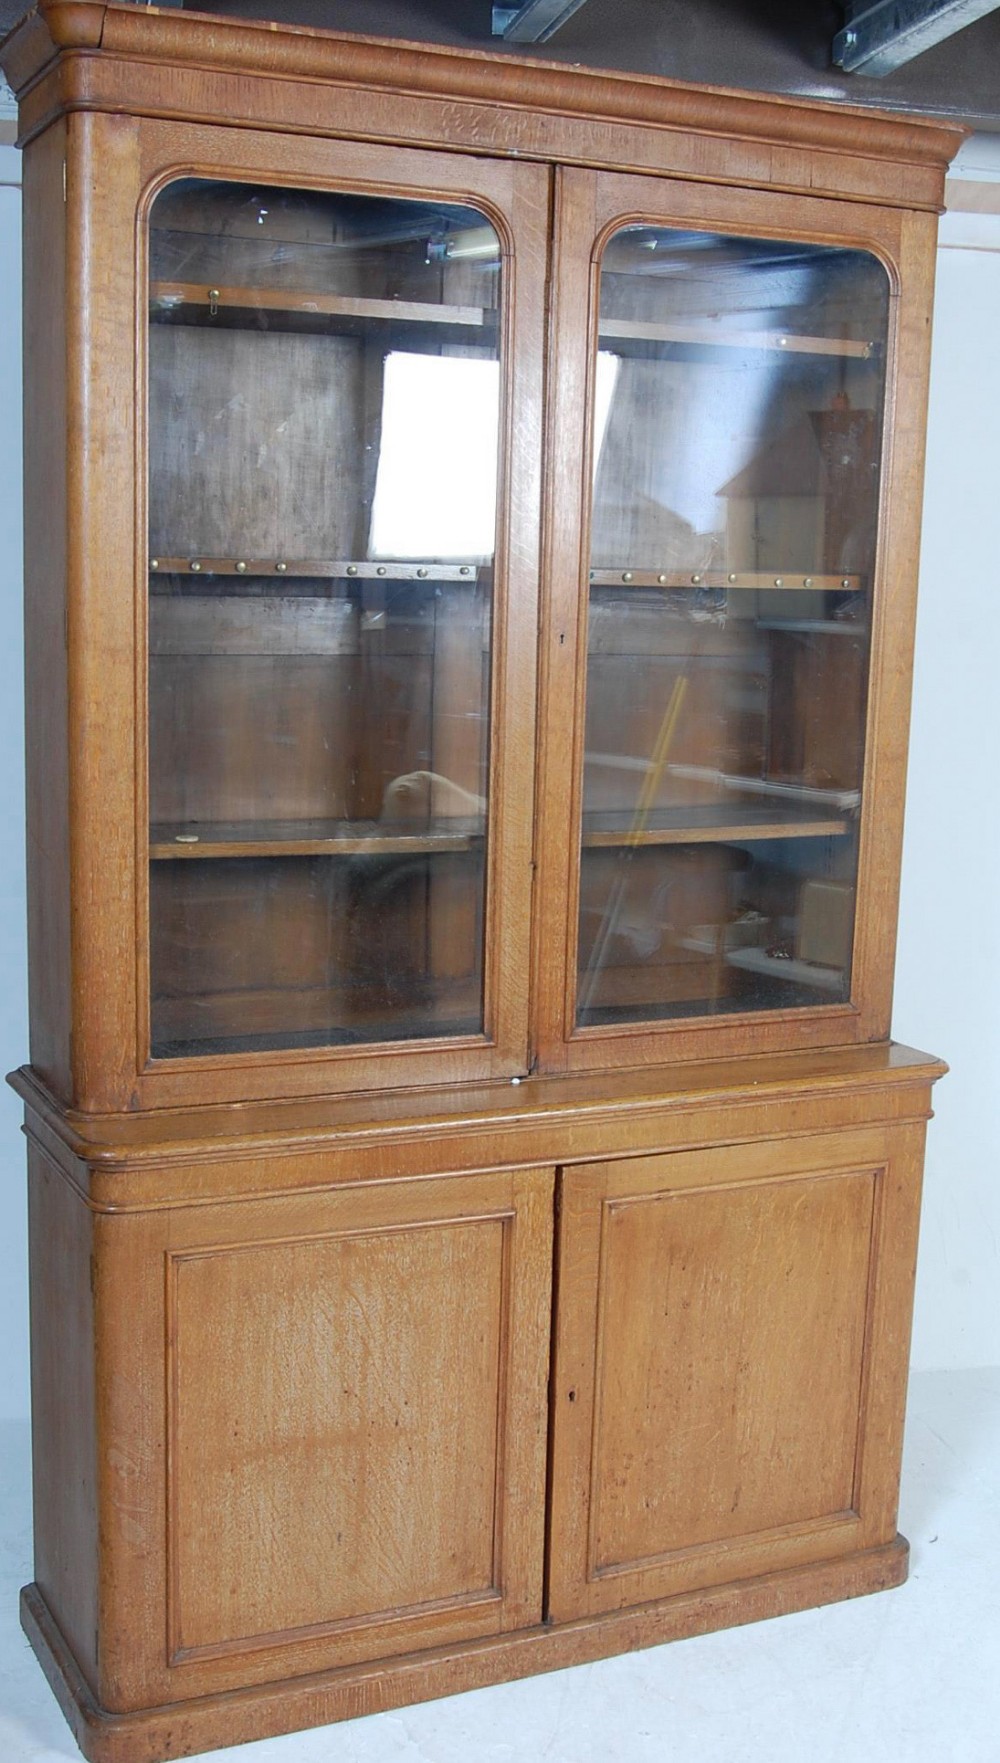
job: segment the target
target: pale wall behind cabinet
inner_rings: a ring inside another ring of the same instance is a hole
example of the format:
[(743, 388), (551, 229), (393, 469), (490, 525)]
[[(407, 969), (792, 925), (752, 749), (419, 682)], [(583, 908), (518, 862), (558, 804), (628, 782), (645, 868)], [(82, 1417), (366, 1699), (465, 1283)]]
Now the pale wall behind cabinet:
[(942, 220), (936, 287), (919, 612), (894, 1019), (895, 1037), (940, 1052), (953, 1069), (934, 1091), (935, 1118), (929, 1132), (914, 1345), (916, 1367), (1000, 1364), (1000, 878), (1000, 194), (1000, 137), (979, 136), (964, 145), (949, 183), (950, 212)]

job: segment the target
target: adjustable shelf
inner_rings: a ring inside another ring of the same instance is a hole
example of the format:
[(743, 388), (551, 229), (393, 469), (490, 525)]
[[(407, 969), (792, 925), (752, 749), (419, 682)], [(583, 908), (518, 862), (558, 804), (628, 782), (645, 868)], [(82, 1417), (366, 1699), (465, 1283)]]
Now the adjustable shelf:
[(271, 559), (207, 556), (189, 552), (184, 555), (156, 556), (149, 559), (149, 571), (152, 576), (181, 575), (302, 577), (328, 579), (451, 582), (472, 581), (493, 565), (477, 561), (447, 563), (417, 560), (292, 559)]
[(844, 984), (844, 974), (842, 969), (821, 966), (794, 958), (767, 954), (766, 950), (751, 948), (726, 949), (724, 956), (726, 963), (734, 968), (768, 978), (840, 993)]
[[(871, 340), (853, 340), (775, 331), (722, 329), (719, 325), (708, 322), (684, 323), (655, 323), (645, 320), (604, 318), (599, 323), (599, 340), (619, 345), (654, 343), (738, 351), (759, 350), (791, 355), (824, 356), (868, 360), (876, 353), (876, 346)], [(623, 347), (617, 353), (627, 352)]]
[(202, 284), (156, 280), (150, 284), (150, 319), (162, 323), (189, 323), (218, 322), (221, 326), (244, 325), (256, 315), (266, 314), (276, 328), (333, 328), (340, 332), (369, 332), (373, 325), (430, 326), (437, 333), (485, 333), (496, 327), (497, 310), (489, 307), (350, 296), (307, 290), (229, 286), (207, 287)]
[[(205, 285), (178, 281), (155, 281), (150, 284), (150, 315), (157, 322), (199, 322), (204, 317), (224, 323), (245, 322), (248, 315), (259, 313), (300, 323), (338, 321), (338, 328), (353, 323), (366, 329), (373, 323), (431, 325), (438, 329), (485, 330), (496, 325), (496, 308), (349, 296), (310, 290)], [(751, 349), (784, 354), (869, 359), (876, 349), (873, 342), (771, 331), (724, 331), (710, 323), (654, 323), (642, 320), (604, 318), (599, 325), (599, 340), (620, 345), (649, 343), (744, 351)]]
[(727, 966), (771, 980), (779, 980), (791, 985), (810, 987), (833, 992), (841, 992), (844, 982), (844, 970), (804, 961), (796, 957), (773, 954), (762, 948), (748, 947), (726, 947), (712, 939), (699, 935), (682, 938), (682, 946), (692, 953), (721, 958)]
[(847, 835), (852, 824), (844, 814), (819, 813), (815, 808), (776, 804), (715, 802), (708, 804), (685, 804), (670, 808), (657, 808), (644, 816), (640, 828), (634, 825), (637, 816), (627, 811), (594, 811), (584, 814), (582, 844), (585, 849), (769, 840)]
[(769, 619), (758, 619), (758, 628), (791, 634), (866, 637), (870, 631), (867, 622), (850, 619), (837, 620), (825, 619)]
[(865, 587), (865, 577), (855, 574), (809, 574), (767, 571), (744, 572), (713, 569), (698, 571), (671, 569), (665, 570), (600, 567), (589, 570), (589, 582), (592, 587), (625, 586), (635, 588), (657, 587), (674, 589), (699, 588), (758, 591), (859, 591)]
[(455, 818), (426, 823), (386, 823), (374, 821), (327, 820), (262, 823), (158, 823), (151, 826), (149, 855), (154, 862), (201, 859), (308, 856), (363, 856), (416, 855), (469, 851), (484, 838), (483, 821), (473, 817)]

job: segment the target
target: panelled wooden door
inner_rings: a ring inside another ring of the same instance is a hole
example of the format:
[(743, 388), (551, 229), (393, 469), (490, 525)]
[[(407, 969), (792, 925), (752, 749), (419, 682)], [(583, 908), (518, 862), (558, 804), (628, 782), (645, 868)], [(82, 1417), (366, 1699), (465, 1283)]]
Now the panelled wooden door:
[[(102, 1267), (118, 1283), (128, 1332), (117, 1344), (107, 1453), (138, 1467), (134, 1440), (142, 1439), (141, 1503), (111, 1516), (107, 1544), (121, 1578), (118, 1611), (142, 1612), (143, 1647), (111, 1625), (102, 1644), (105, 1700), (126, 1708), (529, 1627), (541, 1620), (553, 1171), (538, 1169), (506, 1174), (369, 1184), (236, 1206), (208, 1206), (102, 1223)], [(166, 1388), (139, 1369), (165, 1357)], [(136, 1525), (148, 1541), (166, 1536), (166, 1549), (135, 1547)], [(117, 1404), (128, 1397), (141, 1411), (119, 1415)]]
[(920, 1179), (921, 1132), (905, 1127), (895, 1140), (883, 1130), (738, 1146), (569, 1168), (562, 1174), (557, 1335), (554, 1383), (552, 1552), (550, 1618), (564, 1620), (837, 1556), (892, 1540), (905, 1384), (906, 1346)]

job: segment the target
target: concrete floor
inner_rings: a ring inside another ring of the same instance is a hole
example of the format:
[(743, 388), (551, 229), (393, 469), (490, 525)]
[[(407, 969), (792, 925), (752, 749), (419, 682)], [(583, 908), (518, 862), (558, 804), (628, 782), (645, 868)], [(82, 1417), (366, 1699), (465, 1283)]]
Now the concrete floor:
[[(915, 1374), (912, 1379), (900, 1523), (912, 1543), (911, 1579), (897, 1591), (321, 1730), (210, 1753), (233, 1763), (1000, 1763), (1000, 1368)], [(25, 1423), (0, 1424), (0, 1763), (60, 1763), (79, 1755), (17, 1624), (17, 1587), (30, 1576), (30, 1510)]]

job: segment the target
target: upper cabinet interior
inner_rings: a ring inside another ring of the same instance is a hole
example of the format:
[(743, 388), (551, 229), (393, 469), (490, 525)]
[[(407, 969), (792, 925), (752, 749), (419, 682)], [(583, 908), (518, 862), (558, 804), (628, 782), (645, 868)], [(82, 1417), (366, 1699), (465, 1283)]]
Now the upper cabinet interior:
[(152, 1054), (157, 1057), (479, 1035), (484, 1033), (484, 937), (500, 399), (501, 240), (485, 214), (456, 204), (189, 179), (169, 185), (150, 215), (149, 440), (150, 971)]
[(613, 232), (600, 254), (597, 334), (591, 364), (591, 490), (576, 1015), (579, 1026), (800, 1007), (849, 999), (885, 383), (889, 285), (885, 268), (869, 254), (824, 245), (632, 224)]

